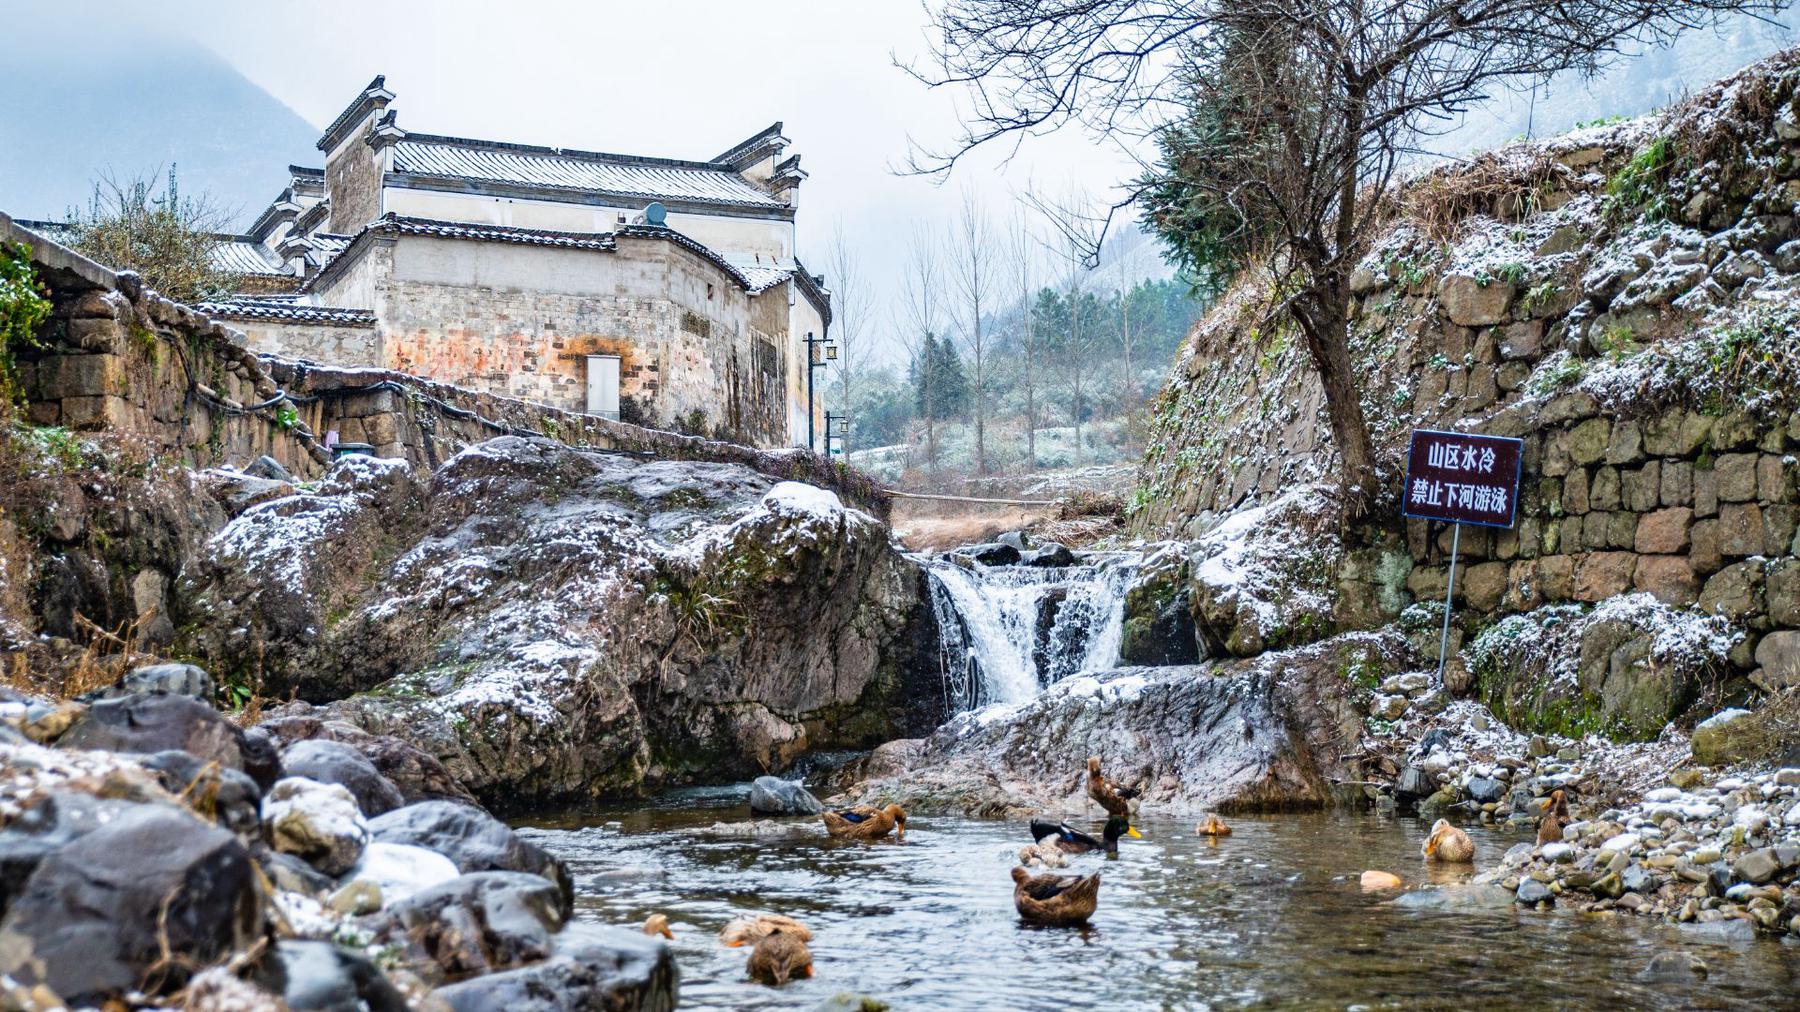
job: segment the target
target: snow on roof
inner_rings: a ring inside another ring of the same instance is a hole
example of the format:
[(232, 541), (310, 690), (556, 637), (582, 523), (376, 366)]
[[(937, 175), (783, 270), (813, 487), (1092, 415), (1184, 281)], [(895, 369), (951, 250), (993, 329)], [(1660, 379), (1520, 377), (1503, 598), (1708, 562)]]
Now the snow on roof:
[(568, 191), (584, 191), (645, 200), (663, 200), (764, 209), (785, 209), (787, 205), (724, 165), (480, 141), (410, 133), (394, 147), (394, 175), (464, 180)]
[(234, 236), (222, 239), (213, 249), (210, 258), (214, 267), (219, 270), (239, 275), (289, 276), (289, 272), (276, 254), (264, 244), (248, 237)]
[(247, 319), (343, 326), (375, 326), (376, 320), (373, 311), (362, 309), (350, 309), (309, 305), (284, 299), (232, 297), (201, 302), (193, 307), (211, 317), (241, 320)]

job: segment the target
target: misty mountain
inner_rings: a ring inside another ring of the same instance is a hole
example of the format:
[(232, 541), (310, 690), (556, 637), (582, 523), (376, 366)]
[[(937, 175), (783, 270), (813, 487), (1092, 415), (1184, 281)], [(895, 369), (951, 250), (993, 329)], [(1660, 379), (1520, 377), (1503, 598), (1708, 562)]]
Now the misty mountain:
[(40, 10), (17, 19), (9, 12), (7, 33), (0, 33), (0, 63), (7, 67), (7, 84), (0, 88), (0, 209), (16, 217), (61, 218), (72, 207), (87, 205), (95, 179), (107, 173), (118, 179), (154, 174), (176, 164), (183, 193), (204, 193), (239, 226), (247, 224), (285, 185), (285, 167), (291, 163), (319, 164), (320, 156), (313, 146), (320, 131), (210, 51), (191, 42), (95, 18), (58, 20)]

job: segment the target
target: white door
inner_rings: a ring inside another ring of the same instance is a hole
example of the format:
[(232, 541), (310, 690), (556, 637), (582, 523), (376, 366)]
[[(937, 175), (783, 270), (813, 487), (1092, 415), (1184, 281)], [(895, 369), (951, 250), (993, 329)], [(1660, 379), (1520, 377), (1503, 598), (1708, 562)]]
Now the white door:
[(587, 412), (615, 420), (619, 419), (620, 403), (620, 357), (611, 355), (591, 355), (586, 357), (587, 367)]

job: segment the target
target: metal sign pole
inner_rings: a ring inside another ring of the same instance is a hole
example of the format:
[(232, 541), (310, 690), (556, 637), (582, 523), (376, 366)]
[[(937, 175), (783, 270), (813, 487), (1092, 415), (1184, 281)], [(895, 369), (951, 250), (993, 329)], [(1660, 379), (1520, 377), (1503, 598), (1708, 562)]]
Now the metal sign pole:
[(1441, 681), (1445, 666), (1454, 582), (1459, 549), (1461, 523), (1454, 524), (1452, 552), (1450, 560), (1440, 643), (1439, 661), (1437, 673)]

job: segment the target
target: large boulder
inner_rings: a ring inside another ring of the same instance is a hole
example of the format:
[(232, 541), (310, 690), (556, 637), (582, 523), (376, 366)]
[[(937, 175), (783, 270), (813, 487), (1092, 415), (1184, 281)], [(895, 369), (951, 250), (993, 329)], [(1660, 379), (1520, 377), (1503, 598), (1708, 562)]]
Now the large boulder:
[[(808, 748), (865, 746), (932, 725), (942, 712), (920, 571), (893, 547), (884, 524), (828, 492), (735, 465), (644, 459), (517, 436), (471, 447), (445, 463), (424, 487), (384, 470), (362, 482), (335, 477), (317, 490), (250, 507), (215, 536), (211, 556), (187, 578), (199, 616), (190, 652), (265, 666), (265, 692), (325, 704), (323, 717), (406, 739), (441, 759), (454, 777), (495, 808), (632, 793), (669, 783), (779, 770)], [(259, 629), (256, 658), (226, 631)]]
[(436, 757), (409, 742), (395, 736), (372, 734), (344, 721), (329, 719), (317, 708), (305, 703), (293, 702), (278, 708), (282, 713), (257, 725), (256, 730), (266, 733), (284, 750), (299, 742), (316, 739), (342, 743), (356, 748), (398, 791), (404, 805), (431, 800), (451, 800), (475, 804), (476, 800)]
[(457, 1012), (486, 1012), (495, 1008), (512, 1012), (615, 1012), (629, 1009), (644, 1012), (669, 1012), (677, 1006), (678, 970), (667, 944), (631, 930), (574, 923), (557, 938), (553, 957), (518, 969), (486, 975), (440, 988), (436, 992)]
[(391, 904), (458, 877), (461, 873), (451, 860), (438, 852), (414, 845), (380, 842), (374, 842), (367, 845), (356, 865), (342, 876), (345, 882), (367, 882), (378, 888), (385, 903)]
[(361, 922), (379, 944), (396, 946), (402, 959), (426, 980), (435, 983), (512, 968), (551, 956), (553, 937), (566, 920), (559, 887), (540, 876), (516, 872), (480, 872), (461, 876), (408, 897)]
[(1666, 605), (1646, 592), (1610, 598), (1590, 609), (1580, 605), (1552, 606), (1505, 618), (1484, 630), (1462, 654), (1488, 706), (1503, 720), (1521, 730), (1578, 736), (1598, 732), (1629, 740), (1651, 740), (1693, 703), (1706, 681), (1727, 669), (1729, 652), (1740, 636), (1724, 619)]
[(315, 739), (296, 742), (282, 750), (281, 759), (287, 776), (302, 777), (321, 783), (341, 785), (349, 792), (364, 815), (375, 816), (400, 807), (406, 803), (399, 789), (378, 771), (363, 753), (350, 745), (335, 741)]
[(42, 983), (72, 1004), (98, 1004), (135, 989), (161, 994), (179, 987), (193, 968), (247, 947), (259, 934), (263, 913), (250, 854), (233, 834), (167, 805), (138, 805), (44, 858), (0, 923), (0, 971), (26, 983)]
[(1191, 610), (1195, 626), (1210, 655), (1253, 656), (1267, 650), (1307, 644), (1332, 634), (1335, 608), (1333, 575), (1342, 558), (1341, 539), (1334, 533), (1338, 511), (1329, 493), (1318, 487), (1301, 487), (1270, 504), (1233, 513), (1195, 542), (1190, 558)]
[(115, 799), (102, 799), (78, 791), (55, 791), (44, 796), (13, 819), (0, 834), (0, 915), (4, 914), (46, 857), (78, 838), (120, 817), (137, 806), (133, 802)]
[(751, 810), (759, 814), (792, 815), (817, 815), (823, 810), (820, 802), (798, 781), (788, 781), (777, 777), (765, 775), (757, 778), (752, 783), (749, 799)]
[(279, 776), (279, 759), (266, 736), (247, 733), (207, 704), (181, 694), (136, 694), (97, 702), (86, 710), (56, 741), (56, 748), (95, 750), (132, 753), (155, 753), (170, 750), (182, 750), (206, 762), (217, 762), (224, 768), (243, 771), (264, 788)]
[(451, 802), (433, 801), (402, 807), (368, 821), (372, 841), (418, 846), (446, 855), (461, 872), (514, 871), (534, 874), (553, 881), (561, 891), (564, 916), (573, 908), (573, 881), (563, 861), (521, 837), (509, 827), (481, 811)]
[(1201, 657), (1192, 612), (1192, 595), (1185, 544), (1175, 543), (1160, 546), (1148, 552), (1124, 595), (1120, 651), (1120, 662), (1129, 665), (1164, 666), (1199, 663)]
[(138, 667), (127, 673), (111, 686), (86, 695), (84, 699), (116, 698), (139, 693), (166, 693), (184, 695), (210, 702), (217, 692), (215, 683), (205, 670), (195, 665), (183, 663), (166, 663)]
[(1144, 805), (1165, 811), (1260, 810), (1318, 807), (1334, 803), (1333, 781), (1352, 779), (1342, 761), (1362, 734), (1367, 694), (1358, 672), (1405, 670), (1417, 661), (1403, 635), (1394, 630), (1351, 635), (1246, 660), (1217, 661), (1193, 667), (1129, 668), (1064, 679), (1025, 704), (995, 706), (959, 715), (926, 740), (876, 750), (848, 797), (853, 800), (899, 803), (911, 810), (957, 810), (983, 816), (1017, 816), (1034, 812), (1090, 810), (1083, 775), (1087, 756), (1099, 756), (1109, 776), (1144, 786)]

